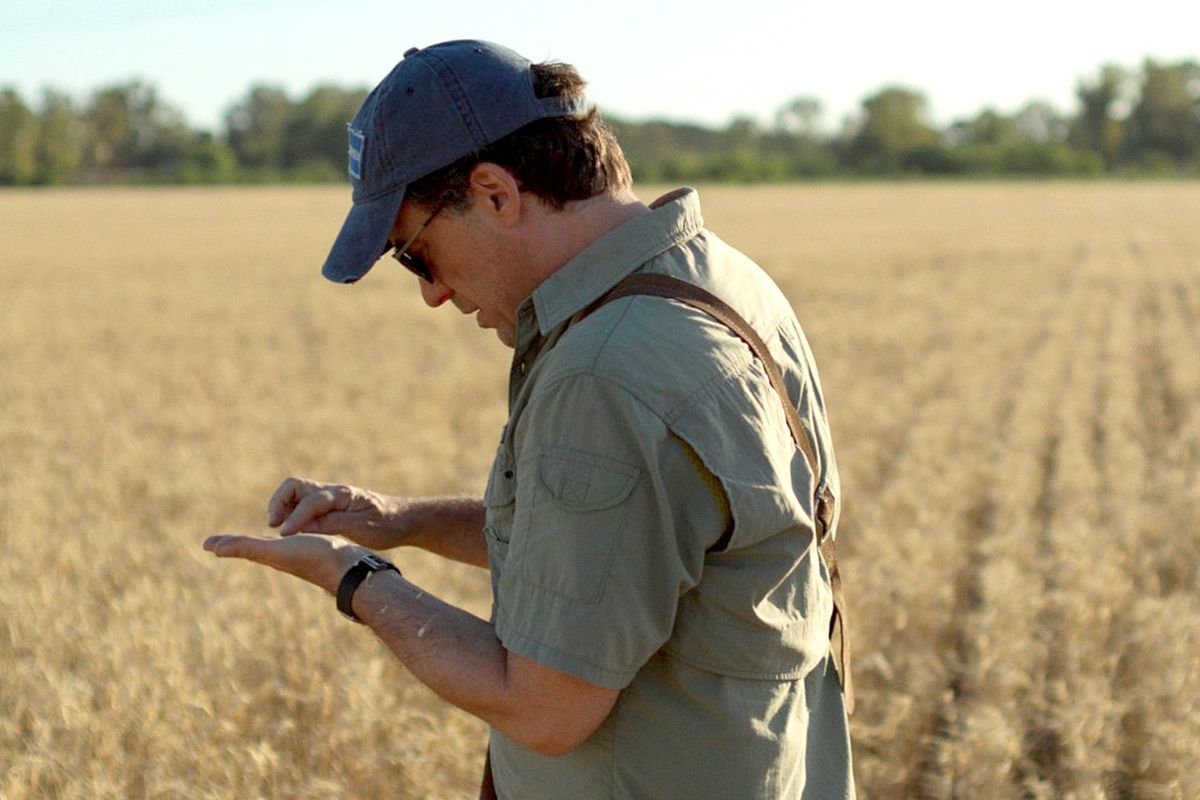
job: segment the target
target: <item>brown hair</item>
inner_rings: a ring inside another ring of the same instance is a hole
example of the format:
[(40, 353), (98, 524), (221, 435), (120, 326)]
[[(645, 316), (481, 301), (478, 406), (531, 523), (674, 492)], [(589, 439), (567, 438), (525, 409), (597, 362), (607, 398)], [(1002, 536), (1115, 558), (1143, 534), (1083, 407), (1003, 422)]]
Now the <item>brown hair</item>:
[[(630, 168), (616, 139), (593, 107), (581, 115), (546, 118), (528, 124), (482, 149), (419, 179), (408, 186), (405, 197), (424, 207), (440, 206), (452, 210), (466, 206), (470, 172), (480, 162), (494, 163), (508, 170), (515, 178), (521, 190), (530, 192), (558, 211), (569, 201), (586, 199), (611, 190), (631, 186)], [(582, 96), (586, 83), (572, 65), (554, 62), (531, 65), (535, 95), (539, 97)]]

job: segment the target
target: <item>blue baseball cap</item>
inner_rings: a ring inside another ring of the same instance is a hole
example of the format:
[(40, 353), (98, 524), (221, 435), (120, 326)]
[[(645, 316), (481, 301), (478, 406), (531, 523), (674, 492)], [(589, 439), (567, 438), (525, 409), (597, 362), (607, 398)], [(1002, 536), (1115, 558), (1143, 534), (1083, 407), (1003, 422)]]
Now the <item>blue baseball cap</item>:
[(322, 275), (335, 282), (353, 283), (367, 273), (387, 248), (387, 241), (410, 183), (477, 151), (537, 119), (573, 115), (586, 111), (584, 98), (538, 98), (533, 91), (531, 62), (508, 48), (484, 41), (460, 40), (407, 50), (403, 58), (368, 96), (349, 125), (349, 174), (353, 186), (352, 207), (322, 269)]

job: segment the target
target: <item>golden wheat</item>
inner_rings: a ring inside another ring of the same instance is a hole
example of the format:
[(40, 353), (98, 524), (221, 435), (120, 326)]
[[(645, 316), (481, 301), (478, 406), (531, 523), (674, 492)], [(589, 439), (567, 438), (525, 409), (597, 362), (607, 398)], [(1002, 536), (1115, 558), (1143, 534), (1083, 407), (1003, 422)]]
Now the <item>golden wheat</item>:
[[(484, 729), (422, 688), (361, 628), (345, 623), (317, 589), (257, 567), (213, 560), (198, 545), (214, 531), (263, 531), (266, 497), (283, 475), (299, 473), (402, 493), (480, 492), (503, 418), (507, 351), (465, 317), (423, 308), (410, 276), (385, 264), (355, 288), (328, 285), (316, 272), (349, 200), (344, 188), (15, 191), (0, 194), (0, 644), (0, 798), (471, 797)], [(1200, 798), (1200, 351), (1200, 185), (1049, 183), (713, 188), (702, 191), (708, 225), (771, 271), (795, 304), (821, 365), (847, 496), (841, 541), (853, 618), (860, 709), (852, 723), (861, 796)], [(396, 554), (419, 583), (486, 616), (488, 583), (481, 573), (406, 552)]]

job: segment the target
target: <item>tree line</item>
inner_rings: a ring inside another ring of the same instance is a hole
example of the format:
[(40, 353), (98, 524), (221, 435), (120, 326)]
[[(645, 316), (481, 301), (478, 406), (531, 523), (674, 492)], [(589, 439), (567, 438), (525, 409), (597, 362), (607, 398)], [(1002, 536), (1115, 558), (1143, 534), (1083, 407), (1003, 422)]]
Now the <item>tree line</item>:
[[(607, 116), (633, 166), (635, 178), (644, 181), (782, 181), (856, 176), (959, 175), (1007, 176), (1200, 175), (1200, 64), (1193, 60), (1168, 63), (1147, 60), (1135, 71), (1108, 64), (1075, 86), (1076, 109), (1065, 113), (1042, 101), (1032, 101), (1011, 115), (989, 108), (940, 129), (929, 123), (926, 95), (910, 86), (885, 86), (862, 100), (861, 110), (830, 134), (822, 125), (822, 105), (816, 97), (800, 96), (782, 105), (769, 123), (739, 116), (722, 129), (662, 120), (636, 121)], [(0, 185), (42, 185), (137, 182), (158, 183), (212, 183), (345, 180), (346, 127), (368, 90), (320, 85), (296, 100), (278, 87), (256, 84), (228, 110), (219, 133), (191, 129), (184, 117), (148, 83), (135, 81), (100, 88), (82, 105), (64, 93), (48, 88), (32, 106), (14, 88), (0, 88)]]

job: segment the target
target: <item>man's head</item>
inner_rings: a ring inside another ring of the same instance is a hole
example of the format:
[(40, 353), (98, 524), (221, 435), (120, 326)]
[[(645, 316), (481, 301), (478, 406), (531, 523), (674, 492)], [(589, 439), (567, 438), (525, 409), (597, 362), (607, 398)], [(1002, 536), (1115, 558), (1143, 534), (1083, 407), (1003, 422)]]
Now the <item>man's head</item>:
[[(562, 210), (568, 202), (586, 199), (616, 189), (627, 189), (631, 184), (630, 168), (618, 144), (593, 107), (575, 114), (543, 118), (532, 122), (491, 144), (421, 178), (410, 185), (406, 195), (410, 201), (425, 207), (454, 209), (466, 203), (470, 172), (480, 162), (490, 162), (505, 168), (515, 177), (522, 191), (529, 192), (554, 209)], [(551, 63), (530, 65), (534, 94), (541, 99), (557, 98), (568, 103), (583, 102), (585, 82), (571, 64)]]
[(368, 97), (349, 127), (351, 179), (354, 185), (354, 205), (325, 264), (322, 274), (337, 282), (352, 282), (364, 275), (387, 248), (403, 203), (452, 212), (466, 204), (471, 173), (482, 162), (497, 164), (511, 174), (519, 187), (553, 208), (562, 209), (566, 203), (629, 186), (629, 170), (619, 146), (584, 102), (583, 82), (573, 68), (560, 64), (533, 65), (513, 51), (487, 42), (456, 41), (408, 51), (405, 57)]

